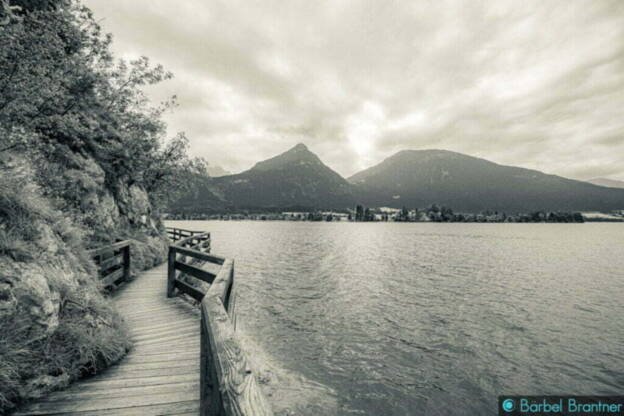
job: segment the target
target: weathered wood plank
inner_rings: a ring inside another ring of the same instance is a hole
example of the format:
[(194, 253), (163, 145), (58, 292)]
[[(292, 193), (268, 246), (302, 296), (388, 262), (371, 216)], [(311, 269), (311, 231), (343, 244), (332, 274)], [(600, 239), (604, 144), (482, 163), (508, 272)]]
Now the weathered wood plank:
[(231, 286), (233, 283), (234, 273), (233, 275), (234, 265), (234, 261), (231, 259), (226, 259), (221, 268), (215, 279), (210, 287), (209, 291), (213, 296), (217, 296), (221, 301), (223, 305), (227, 308), (228, 300), (229, 295)]
[(41, 415), (65, 413), (118, 409), (160, 404), (164, 404), (187, 401), (196, 400), (196, 392), (192, 391), (173, 391), (175, 392), (163, 393), (156, 395), (141, 395), (130, 397), (119, 398), (116, 400), (109, 398), (99, 398), (87, 400), (52, 402), (51, 401), (34, 403), (29, 409), (29, 413), (16, 412), (14, 416), (28, 415)]
[(176, 261), (174, 264), (176, 270), (178, 270), (193, 277), (197, 278), (209, 284), (213, 282), (216, 276), (217, 275), (210, 272), (194, 266), (180, 262)]
[(201, 380), (202, 396), (200, 402), (202, 416), (216, 415), (239, 416), (250, 416), (273, 415), (271, 408), (257, 383), (255, 375), (237, 339), (226, 311), (217, 293), (209, 291), (201, 305), (202, 309), (202, 334), (205, 338), (202, 350), (203, 354)]
[(221, 265), (227, 260), (223, 257), (208, 253), (205, 253), (194, 250), (181, 247), (172, 246), (177, 253), (188, 256), (196, 258), (200, 260), (206, 261), (217, 264)]
[(199, 331), (191, 335), (187, 334), (179, 334), (158, 338), (160, 339), (155, 339), (140, 341), (135, 342), (136, 348), (141, 348), (139, 347), (160, 344), (168, 344), (172, 341), (185, 341), (189, 339), (199, 333)]
[(118, 378), (114, 379), (108, 378), (100, 378), (88, 379), (80, 382), (80, 386), (84, 386), (84, 388), (93, 390), (114, 388), (121, 389), (133, 386), (144, 386), (163, 385), (172, 383), (187, 382), (191, 382), (199, 379), (198, 374), (200, 372), (175, 375), (168, 375), (165, 371), (165, 375), (150, 377), (134, 377)]
[(174, 283), (175, 288), (186, 294), (187, 294), (199, 302), (203, 299), (204, 295), (201, 291), (181, 281), (176, 279)]
[(99, 268), (100, 272), (105, 272), (111, 268), (118, 265), (122, 265), (124, 260), (123, 257), (123, 253), (119, 253), (111, 257), (104, 259), (99, 262)]
[(144, 416), (148, 415), (171, 416), (176, 416), (190, 413), (197, 415), (198, 413), (199, 404), (196, 399), (191, 401), (170, 403), (164, 404), (154, 405), (138, 406), (126, 408), (120, 408), (104, 410), (99, 410), (76, 413), (68, 413), (82, 416)]
[(159, 376), (163, 374), (173, 375), (180, 374), (191, 374), (199, 372), (198, 366), (194, 363), (189, 364), (183, 366), (169, 367), (165, 370), (157, 368), (155, 369), (146, 369), (142, 370), (126, 369), (125, 365), (117, 368), (112, 368), (106, 371), (106, 373), (111, 379), (132, 378), (142, 378)]
[(208, 233), (199, 233), (197, 234), (192, 234), (187, 237), (177, 241), (175, 246), (187, 246), (185, 245), (193, 246), (199, 242), (204, 240), (210, 238), (210, 234)]
[(104, 276), (100, 279), (102, 283), (105, 287), (113, 285), (116, 282), (124, 276), (124, 270), (122, 269), (118, 269)]
[(62, 391), (43, 400), (45, 402), (71, 401), (95, 398), (107, 398), (130, 397), (141, 395), (161, 394), (173, 391), (190, 391), (197, 392), (199, 389), (199, 380), (184, 382), (163, 384), (151, 386), (128, 386), (122, 389), (114, 388), (92, 390), (84, 389), (77, 389)]
[(198, 352), (193, 350), (194, 351), (186, 351), (181, 352), (160, 352), (153, 354), (148, 355), (144, 354), (131, 354), (125, 361), (130, 364), (137, 363), (152, 363), (167, 362), (173, 360), (184, 360), (198, 357)]
[(87, 251), (88, 254), (94, 257), (99, 255), (117, 251), (121, 249), (130, 245), (130, 240), (125, 240), (118, 242), (100, 248), (88, 250)]

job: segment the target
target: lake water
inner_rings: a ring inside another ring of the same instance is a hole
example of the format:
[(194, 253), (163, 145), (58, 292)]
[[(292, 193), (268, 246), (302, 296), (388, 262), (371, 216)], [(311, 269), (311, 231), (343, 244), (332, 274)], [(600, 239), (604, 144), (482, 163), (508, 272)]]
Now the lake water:
[(624, 224), (470, 224), (328, 223), (175, 221), (167, 225), (212, 232), (213, 253), (235, 258), (238, 326), (270, 387), (275, 408), (282, 414), (329, 415), (496, 415), (498, 394), (621, 394), (624, 382)]

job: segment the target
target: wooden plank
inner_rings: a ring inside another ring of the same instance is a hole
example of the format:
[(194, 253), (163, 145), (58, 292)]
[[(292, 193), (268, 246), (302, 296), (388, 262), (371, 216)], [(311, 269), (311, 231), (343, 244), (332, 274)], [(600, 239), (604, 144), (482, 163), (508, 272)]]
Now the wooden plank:
[(168, 375), (191, 374), (199, 372), (198, 364), (194, 363), (184, 366), (170, 367), (165, 370), (156, 368), (157, 369), (132, 370), (126, 369), (124, 365), (116, 368), (108, 369), (105, 374), (111, 379), (132, 378), (139, 378), (161, 376), (165, 374)]
[(200, 252), (195, 250), (184, 248), (182, 247), (172, 246), (175, 251), (180, 254), (196, 258), (202, 260), (221, 265), (227, 260), (223, 257), (212, 254)]
[(159, 332), (155, 332), (138, 334), (132, 334), (131, 338), (133, 342), (137, 342), (150, 340), (155, 339), (159, 337), (166, 337), (171, 335), (178, 334), (197, 335), (199, 332), (199, 323), (193, 323), (193, 325), (186, 325), (183, 327), (178, 328), (174, 327)]
[(79, 416), (135, 416), (158, 415), (179, 415), (198, 414), (199, 404), (197, 400), (193, 400), (189, 401), (154, 405), (138, 406), (124, 408), (120, 408), (104, 410), (98, 410), (76, 413), (69, 413)]
[(187, 350), (179, 352), (160, 352), (153, 354), (149, 355), (141, 354), (132, 354), (123, 361), (129, 364), (138, 363), (149, 363), (166, 362), (172, 360), (182, 360), (194, 358), (199, 355), (194, 351), (185, 351)]
[(95, 249), (87, 250), (87, 253), (94, 257), (103, 254), (116, 251), (122, 249), (122, 248), (130, 245), (130, 241), (129, 240), (126, 240)]
[(255, 375), (243, 350), (236, 337), (229, 318), (217, 293), (213, 293), (209, 290), (201, 305), (202, 309), (202, 325), (204, 338), (202, 353), (205, 357), (202, 361), (201, 384), (200, 414), (204, 416), (215, 415), (240, 416), (252, 416), (273, 415), (271, 408), (257, 383)]
[(56, 394), (43, 400), (47, 402), (69, 401), (78, 399), (83, 400), (93, 398), (105, 398), (130, 397), (140, 395), (160, 394), (175, 391), (188, 391), (199, 392), (199, 380), (185, 382), (164, 384), (151, 386), (129, 386), (122, 389), (112, 388), (95, 390), (77, 389), (70, 389)]
[(191, 234), (188, 236), (180, 240), (176, 243), (176, 246), (194, 245), (196, 240), (199, 241), (199, 239), (209, 238), (210, 234), (208, 233), (200, 233), (198, 234)]
[(100, 279), (102, 283), (105, 287), (113, 285), (115, 282), (124, 276), (124, 270), (122, 269), (118, 269), (104, 276)]
[(28, 414), (36, 414), (40, 415), (101, 410), (119, 409), (151, 405), (172, 403), (186, 401), (196, 400), (196, 392), (178, 392), (162, 393), (158, 395), (140, 395), (132, 397), (126, 397), (115, 400), (108, 398), (104, 398), (74, 401), (52, 402), (37, 402), (27, 407), (29, 413), (16, 412), (16, 416)]
[(203, 299), (204, 295), (201, 291), (181, 281), (176, 279), (174, 283), (175, 288), (176, 288), (182, 292), (187, 294), (199, 302)]
[(199, 355), (195, 355), (194, 357), (182, 359), (178, 358), (172, 360), (166, 361), (147, 363), (127, 363), (125, 362), (119, 367), (129, 371), (146, 370), (155, 370), (159, 369), (179, 367), (192, 366), (199, 367)]
[(121, 253), (114, 255), (111, 257), (100, 261), (99, 266), (100, 272), (104, 272), (113, 267), (118, 265), (123, 264), (123, 255), (124, 254)]
[(212, 283), (216, 276), (217, 275), (210, 272), (194, 266), (180, 262), (176, 261), (174, 264), (174, 268), (186, 274), (201, 280), (207, 283)]
[[(146, 345), (136, 348), (136, 353), (143, 355), (150, 355), (159, 354), (167, 350), (171, 351), (175, 351), (175, 350), (188, 352), (195, 351), (199, 354), (199, 349), (200, 343), (199, 339), (195, 340), (191, 340), (183, 342), (175, 341), (169, 343), (171, 344), (164, 345), (160, 344), (154, 345)], [(171, 349), (167, 349), (167, 345), (171, 345)]]
[(99, 389), (118, 388), (120, 389), (132, 386), (148, 386), (159, 385), (182, 382), (191, 382), (199, 379), (197, 373), (186, 373), (188, 374), (172, 375), (165, 374), (160, 376), (139, 378), (118, 378), (120, 379), (103, 378), (99, 376), (84, 380), (80, 382), (80, 386), (84, 386), (88, 389)]
[(223, 264), (215, 279), (211, 285), (208, 291), (211, 294), (218, 297), (224, 305), (227, 305), (228, 295), (230, 291), (230, 288), (233, 282), (234, 274), (233, 276), (234, 265), (234, 261), (231, 259), (226, 259)]
[(173, 227), (166, 227), (167, 230), (174, 230), (179, 232), (194, 233), (198, 233), (196, 234), (203, 233), (203, 231), (197, 231), (184, 229)]
[(161, 328), (145, 330), (141, 331), (131, 330), (131, 336), (132, 340), (136, 341), (146, 339), (150, 337), (156, 336), (160, 336), (175, 332), (182, 333), (190, 332), (193, 330), (197, 330), (198, 324), (199, 323), (193, 322), (184, 323), (179, 325), (170, 325), (166, 327), (161, 327)]

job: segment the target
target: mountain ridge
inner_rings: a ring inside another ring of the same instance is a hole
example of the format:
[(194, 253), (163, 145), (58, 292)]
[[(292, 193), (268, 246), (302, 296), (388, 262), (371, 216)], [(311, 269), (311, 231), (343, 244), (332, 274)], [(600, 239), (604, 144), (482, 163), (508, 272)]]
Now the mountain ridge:
[(612, 188), (624, 188), (624, 181), (617, 180), (601, 177), (597, 177), (599, 178), (593, 178), (586, 181), (586, 182), (591, 183), (595, 185)]
[(345, 179), (326, 164), (302, 142), (273, 157), (256, 163), (252, 168), (237, 174), (208, 179), (196, 188), (192, 198), (183, 198), (174, 206), (179, 210), (188, 211), (184, 204), (209, 210), (314, 209), (346, 209), (360, 203), (373, 207), (384, 206), (399, 208), (403, 206), (412, 208), (428, 206), (435, 203), (446, 205), (459, 212), (479, 212), (487, 210), (497, 210), (511, 213), (541, 210), (562, 210), (571, 211), (624, 209), (624, 190), (609, 188), (521, 167), (503, 165), (481, 158), (443, 149), (403, 150), (388, 157), (376, 165), (356, 173)]

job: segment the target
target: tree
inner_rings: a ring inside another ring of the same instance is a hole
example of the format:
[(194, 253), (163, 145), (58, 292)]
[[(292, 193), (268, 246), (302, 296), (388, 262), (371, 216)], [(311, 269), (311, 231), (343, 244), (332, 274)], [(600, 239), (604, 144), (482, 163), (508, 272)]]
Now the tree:
[(363, 221), (364, 219), (364, 210), (363, 206), (358, 204), (357, 206), (356, 204), (355, 217), (355, 221)]
[[(141, 88), (172, 78), (172, 74), (159, 65), (153, 65), (144, 57), (128, 62), (114, 60), (110, 49), (112, 37), (103, 33), (90, 10), (71, 0), (11, 0), (0, 0), (3, 12), (0, 18), (0, 152), (20, 151), (35, 159), (43, 187), (51, 196), (63, 199), (68, 197), (64, 182), (55, 177), (67, 167), (77, 166), (86, 158), (92, 158), (105, 173), (105, 185), (113, 194), (117, 194), (120, 183), (137, 185), (147, 190), (153, 203), (158, 204), (171, 188), (177, 172), (189, 162), (186, 154), (187, 142), (182, 134), (167, 141), (162, 115), (175, 105), (175, 97), (156, 106), (151, 106)], [(78, 201), (66, 200), (71, 205)]]

